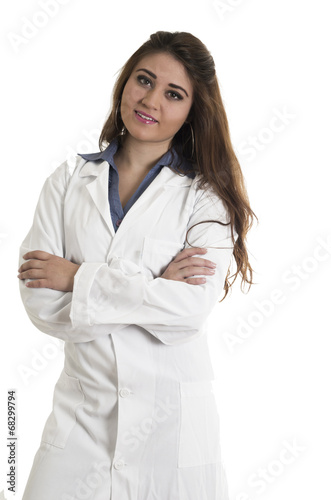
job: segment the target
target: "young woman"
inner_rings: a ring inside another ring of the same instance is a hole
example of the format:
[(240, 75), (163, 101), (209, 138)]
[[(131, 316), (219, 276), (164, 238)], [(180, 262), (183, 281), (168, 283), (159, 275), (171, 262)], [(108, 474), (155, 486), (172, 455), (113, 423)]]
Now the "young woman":
[[(212, 390), (213, 373), (208, 350), (205, 321), (225, 290), (225, 295), (239, 274), (243, 283), (252, 284), (252, 272), (244, 240), (255, 215), (250, 208), (240, 167), (233, 150), (212, 57), (200, 40), (188, 33), (157, 32), (132, 55), (123, 68), (114, 88), (112, 110), (101, 132), (99, 153), (77, 155), (75, 167), (64, 161), (46, 181), (40, 196), (32, 227), (21, 246), (19, 275), (22, 300), (33, 324), (42, 331), (65, 341), (64, 368), (55, 387), (53, 409), (46, 423), (24, 495), (24, 500), (69, 500), (85, 498), (97, 500), (223, 500), (228, 498), (220, 451), (218, 415)], [(236, 272), (230, 277), (231, 257), (236, 262)]]

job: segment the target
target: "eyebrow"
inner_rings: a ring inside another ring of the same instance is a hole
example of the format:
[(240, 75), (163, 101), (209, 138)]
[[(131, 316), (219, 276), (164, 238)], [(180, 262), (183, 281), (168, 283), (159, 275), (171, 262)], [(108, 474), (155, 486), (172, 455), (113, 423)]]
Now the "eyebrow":
[[(157, 76), (149, 70), (148, 70), (144, 68), (139, 68), (141, 69), (136, 70), (136, 72), (140, 71), (144, 71), (152, 77), (152, 78), (157, 79)], [(186, 95), (188, 97), (189, 97), (188, 94), (185, 89), (178, 85), (171, 83), (167, 85), (169, 85), (172, 88), (179, 89), (183, 91)]]

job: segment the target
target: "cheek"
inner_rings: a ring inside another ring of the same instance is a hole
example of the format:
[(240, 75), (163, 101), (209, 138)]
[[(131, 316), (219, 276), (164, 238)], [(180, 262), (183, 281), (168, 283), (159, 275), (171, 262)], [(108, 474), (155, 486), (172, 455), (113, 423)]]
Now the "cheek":
[(131, 85), (128, 83), (123, 91), (121, 103), (121, 115), (124, 122), (131, 116), (132, 111), (136, 106), (136, 105), (140, 98), (141, 90), (136, 87)]
[(128, 83), (124, 89), (123, 92), (122, 98), (122, 102), (123, 106), (132, 106), (132, 104), (137, 102), (138, 101), (143, 98), (144, 94), (144, 89), (140, 88), (136, 85), (131, 85), (133, 84)]
[(184, 123), (188, 115), (189, 111), (189, 109), (184, 108), (186, 109), (177, 109), (175, 112), (173, 109), (169, 110), (168, 115), (168, 122), (171, 127), (175, 129), (179, 130)]

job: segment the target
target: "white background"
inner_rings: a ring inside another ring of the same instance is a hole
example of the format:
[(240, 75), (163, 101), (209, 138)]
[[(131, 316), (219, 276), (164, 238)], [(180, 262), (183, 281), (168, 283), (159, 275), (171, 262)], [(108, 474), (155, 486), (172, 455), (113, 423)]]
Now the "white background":
[(330, 147), (330, 33), (327, 1), (287, 0), (213, 0), (120, 1), (52, 0), (59, 7), (51, 16), (46, 14), (42, 0), (7, 2), (5, 12), (1, 12), (1, 139), (1, 179), (0, 246), (1, 268), (1, 400), (0, 492), (6, 488), (7, 457), (6, 440), (6, 398), (8, 389), (16, 388), (18, 411), (18, 491), (16, 498), (21, 498), (44, 423), (51, 409), (52, 393), (63, 362), (61, 343), (35, 329), (29, 321), (20, 300), (16, 275), (19, 246), (30, 226), (40, 190), (46, 177), (67, 157), (76, 152), (97, 152), (97, 138), (110, 106), (112, 89), (117, 72), (134, 50), (157, 30), (188, 31), (199, 37), (208, 47), (215, 59), (222, 94), (229, 120), (232, 140), (245, 177), (251, 205), (259, 220), (249, 235), (248, 244), (256, 282), (247, 295), (242, 293), (237, 282), (230, 297), (216, 307), (210, 321), (210, 339), (217, 380), (217, 392), (222, 428), (223, 458), (227, 472), (231, 500), (330, 498), (331, 407), (330, 402), (330, 291), (331, 233), (329, 193)]

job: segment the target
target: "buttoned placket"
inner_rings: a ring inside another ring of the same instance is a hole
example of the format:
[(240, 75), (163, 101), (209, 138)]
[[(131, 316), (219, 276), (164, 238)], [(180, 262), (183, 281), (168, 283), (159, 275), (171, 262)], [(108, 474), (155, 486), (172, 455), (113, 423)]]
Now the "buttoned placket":
[[(133, 391), (132, 391), (127, 387), (122, 387), (118, 389), (118, 394), (119, 398), (123, 399), (123, 400), (133, 396)], [(122, 456), (121, 458), (115, 459), (113, 465), (116, 470), (119, 470), (126, 464)], [(119, 405), (121, 404), (120, 401), (122, 400), (119, 400)]]
[[(140, 469), (139, 465), (146, 449), (146, 441), (152, 434), (151, 424), (154, 417), (155, 407), (156, 379), (153, 375), (156, 371), (155, 360), (151, 358), (150, 345), (143, 331), (139, 333), (135, 331), (133, 326), (128, 326), (128, 328), (121, 330), (120, 334), (112, 336), (117, 364), (117, 400), (118, 404), (117, 411), (117, 436), (111, 470), (111, 490), (114, 498), (120, 498), (123, 491), (129, 492), (131, 498), (138, 498), (139, 480)], [(141, 367), (140, 359), (149, 359), (148, 367)], [(131, 345), (131, 359), (128, 359), (127, 345)], [(138, 345), (140, 349), (138, 359), (136, 357)], [(132, 337), (134, 331), (136, 338)]]
[[(115, 449), (115, 454), (112, 465), (113, 472), (112, 475), (112, 491), (116, 496), (122, 489), (125, 490), (129, 482), (133, 480), (132, 473), (133, 471), (132, 466), (135, 462), (131, 463), (134, 457), (127, 457), (124, 453), (124, 451), (120, 443), (118, 442)], [(121, 415), (130, 414), (134, 411), (133, 391), (129, 387), (123, 386), (118, 389), (118, 414), (119, 418), (118, 425), (118, 437), (120, 441), (122, 431), (121, 433), (122, 421)], [(119, 385), (121, 384), (119, 380)]]

